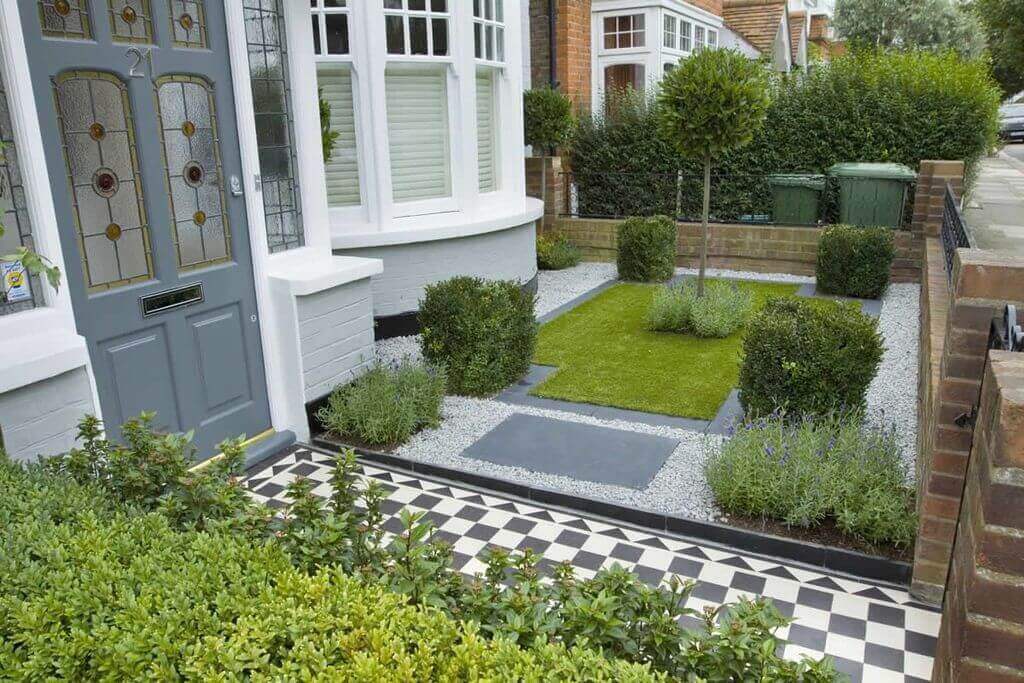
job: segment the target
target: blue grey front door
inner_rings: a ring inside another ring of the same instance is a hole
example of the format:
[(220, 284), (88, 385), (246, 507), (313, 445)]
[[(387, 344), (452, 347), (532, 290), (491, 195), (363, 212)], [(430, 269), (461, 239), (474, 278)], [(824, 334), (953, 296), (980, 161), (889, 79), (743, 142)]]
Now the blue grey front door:
[(67, 270), (66, 276), (80, 332), (87, 338), (105, 423), (116, 438), (119, 424), (144, 410), (157, 412), (157, 426), (170, 431), (193, 430), (201, 458), (213, 455), (220, 440), (245, 434), (251, 437), (270, 428), (245, 205), (240, 188), (241, 171), (223, 0), (18, 0)]

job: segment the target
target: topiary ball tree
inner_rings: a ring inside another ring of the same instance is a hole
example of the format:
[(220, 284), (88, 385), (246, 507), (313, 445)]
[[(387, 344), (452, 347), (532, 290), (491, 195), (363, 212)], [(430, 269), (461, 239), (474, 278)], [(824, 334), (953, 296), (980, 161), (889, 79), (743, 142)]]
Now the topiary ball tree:
[(747, 144), (763, 126), (770, 101), (768, 74), (765, 67), (734, 50), (712, 49), (701, 51), (689, 58), (685, 58), (663, 79), (658, 99), (660, 132), (684, 158), (702, 161), (704, 168), (702, 231), (697, 296), (703, 296), (707, 256), (710, 195), (712, 162), (726, 152)]
[[(544, 157), (544, 152), (567, 143), (575, 130), (576, 122), (572, 109), (572, 104), (567, 96), (549, 87), (527, 90), (523, 95), (524, 111), (524, 142), (540, 152), (540, 156)], [(541, 199), (546, 205), (546, 163), (541, 163)]]

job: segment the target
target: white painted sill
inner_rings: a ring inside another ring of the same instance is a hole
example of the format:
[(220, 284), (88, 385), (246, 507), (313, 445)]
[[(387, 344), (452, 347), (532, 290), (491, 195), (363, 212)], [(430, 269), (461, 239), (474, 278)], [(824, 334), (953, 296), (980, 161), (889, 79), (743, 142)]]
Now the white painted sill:
[(300, 248), (274, 255), (269, 260), (267, 273), (270, 280), (282, 286), (293, 296), (306, 296), (327, 290), (376, 275), (383, 272), (383, 261), (376, 259), (332, 255), (322, 249)]
[(348, 249), (387, 246), (466, 237), (500, 231), (535, 221), (543, 217), (544, 205), (539, 199), (519, 197), (512, 200), (497, 195), (481, 195), (483, 205), (474, 212), (458, 211), (417, 216), (398, 218), (383, 226), (364, 224), (331, 224), (331, 243), (333, 249)]
[(79, 368), (87, 367), (88, 361), (88, 351), (85, 338), (66, 327), (66, 317), (51, 308), (43, 307), (28, 311), (0, 316), (0, 338), (4, 339), (4, 353), (0, 358), (0, 394), (33, 384)]

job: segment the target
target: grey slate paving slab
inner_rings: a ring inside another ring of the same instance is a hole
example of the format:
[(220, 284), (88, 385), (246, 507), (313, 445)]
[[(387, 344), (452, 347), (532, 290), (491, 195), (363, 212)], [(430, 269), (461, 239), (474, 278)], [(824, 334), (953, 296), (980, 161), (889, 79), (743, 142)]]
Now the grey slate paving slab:
[(461, 453), (464, 457), (582, 480), (641, 489), (648, 485), (677, 446), (679, 441), (662, 437), (517, 413), (511, 416)]

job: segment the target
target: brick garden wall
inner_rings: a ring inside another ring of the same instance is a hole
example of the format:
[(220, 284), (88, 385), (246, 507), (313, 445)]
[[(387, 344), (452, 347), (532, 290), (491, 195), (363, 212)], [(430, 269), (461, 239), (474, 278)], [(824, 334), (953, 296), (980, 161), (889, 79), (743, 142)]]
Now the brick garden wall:
[(967, 473), (967, 484), (953, 552), (932, 679), (935, 683), (1024, 681), (1024, 354), (997, 351), (991, 353), (982, 384), (980, 410)]
[[(526, 195), (540, 199), (544, 198), (545, 202), (544, 219), (538, 229), (553, 229), (560, 213), (566, 204), (565, 193), (565, 185), (563, 173), (563, 159), (559, 157), (527, 157), (525, 161), (526, 175)], [(542, 196), (541, 184), (542, 178), (546, 181), (547, 193)], [(542, 165), (546, 167), (546, 171), (542, 174)]]
[[(762, 272), (790, 273), (801, 275), (815, 275), (817, 244), (823, 228), (721, 224), (712, 224), (710, 228), (709, 253), (709, 267)], [(583, 250), (585, 260), (612, 261), (616, 259), (616, 228), (620, 220), (563, 218), (558, 219), (555, 227)], [(922, 239), (909, 232), (898, 232), (897, 237), (897, 256), (893, 268), (893, 280), (899, 282), (919, 282), (924, 243)], [(697, 265), (700, 240), (700, 225), (695, 223), (680, 223), (677, 254), (677, 266), (692, 267)]]

